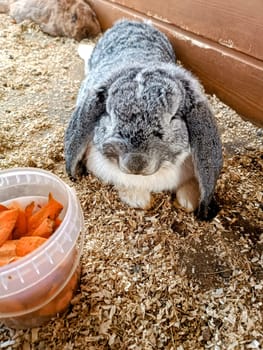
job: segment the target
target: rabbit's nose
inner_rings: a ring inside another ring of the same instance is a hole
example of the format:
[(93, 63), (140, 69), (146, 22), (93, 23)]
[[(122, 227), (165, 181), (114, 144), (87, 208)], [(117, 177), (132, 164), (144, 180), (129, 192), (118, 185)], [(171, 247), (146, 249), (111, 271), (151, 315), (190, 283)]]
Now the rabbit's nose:
[(120, 167), (122, 171), (130, 174), (140, 174), (145, 175), (145, 174), (148, 164), (147, 158), (143, 154), (137, 153), (130, 153), (126, 155), (125, 156), (120, 163)]

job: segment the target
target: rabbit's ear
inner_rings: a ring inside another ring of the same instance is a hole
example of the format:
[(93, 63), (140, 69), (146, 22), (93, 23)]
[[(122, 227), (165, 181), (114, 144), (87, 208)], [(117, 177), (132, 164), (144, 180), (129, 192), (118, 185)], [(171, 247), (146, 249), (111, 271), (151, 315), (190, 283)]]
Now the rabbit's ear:
[(73, 178), (80, 174), (83, 167), (82, 159), (87, 149), (89, 142), (92, 140), (94, 128), (96, 123), (105, 110), (106, 90), (102, 88), (95, 91), (86, 91), (86, 99), (80, 100), (73, 113), (65, 134), (64, 147), (65, 152), (66, 168), (67, 173)]
[(213, 195), (216, 184), (222, 165), (222, 147), (214, 116), (206, 100), (203, 100), (196, 103), (185, 116), (189, 134), (190, 144), (195, 171), (199, 184), (201, 194), (200, 199), (199, 206), (196, 213), (199, 218), (207, 220), (211, 219), (216, 215), (218, 210)]

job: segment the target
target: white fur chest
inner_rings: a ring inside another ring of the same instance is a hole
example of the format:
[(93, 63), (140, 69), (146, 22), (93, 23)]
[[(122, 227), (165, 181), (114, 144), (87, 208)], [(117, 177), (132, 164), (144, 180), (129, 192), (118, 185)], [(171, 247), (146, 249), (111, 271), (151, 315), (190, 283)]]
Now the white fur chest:
[(170, 162), (165, 162), (157, 172), (148, 176), (128, 174), (121, 171), (116, 163), (111, 161), (105, 157), (97, 150), (93, 144), (90, 145), (86, 155), (86, 165), (88, 170), (104, 182), (115, 185), (118, 188), (133, 189), (151, 192), (160, 192), (166, 190), (176, 190), (180, 185), (193, 177), (194, 173), (192, 158), (190, 152), (183, 152), (178, 158), (174, 164)]

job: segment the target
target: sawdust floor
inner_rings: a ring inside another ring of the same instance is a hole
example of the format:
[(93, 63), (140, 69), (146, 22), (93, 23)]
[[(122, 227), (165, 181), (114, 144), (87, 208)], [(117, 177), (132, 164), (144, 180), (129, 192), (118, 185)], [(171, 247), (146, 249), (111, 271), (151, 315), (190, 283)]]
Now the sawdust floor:
[(1, 325), (0, 332), (0, 349), (72, 350), (127, 349), (143, 350), (158, 349), (173, 350), (194, 349), (261, 349), (263, 342), (263, 294), (262, 175), (263, 161), (262, 130), (240, 119), (235, 112), (223, 104), (215, 97), (210, 97), (219, 125), (223, 140), (225, 157), (224, 166), (217, 188), (217, 195), (221, 208), (219, 215), (210, 223), (196, 221), (193, 216), (172, 208), (169, 193), (155, 194), (155, 206), (149, 211), (134, 210), (121, 203), (112, 187), (101, 183), (91, 175), (76, 183), (70, 182), (64, 170), (63, 137), (65, 127), (73, 109), (83, 72), (83, 65), (77, 54), (77, 43), (70, 39), (52, 38), (42, 33), (33, 25), (14, 25), (6, 15), (0, 15), (0, 101), (0, 169), (22, 166), (30, 166), (44, 168), (58, 175), (77, 191), (85, 216), (85, 243), (81, 261), (82, 269), (81, 283), (68, 311), (42, 328), (15, 331)]

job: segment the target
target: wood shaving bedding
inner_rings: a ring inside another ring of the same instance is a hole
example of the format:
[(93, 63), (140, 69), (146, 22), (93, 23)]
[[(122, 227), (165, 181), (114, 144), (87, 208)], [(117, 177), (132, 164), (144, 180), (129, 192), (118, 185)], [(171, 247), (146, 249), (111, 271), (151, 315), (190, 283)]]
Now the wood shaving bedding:
[(65, 171), (63, 148), (63, 137), (66, 125), (72, 112), (84, 70), (83, 64), (77, 54), (77, 42), (70, 39), (49, 37), (41, 32), (37, 26), (26, 22), (20, 25), (14, 25), (8, 16), (0, 14), (0, 168), (5, 169), (13, 167), (28, 166), (38, 167), (52, 171), (76, 190), (85, 216), (85, 238), (83, 255), (81, 259), (82, 274), (79, 288), (67, 312), (39, 329), (15, 330), (0, 326), (0, 349), (71, 350), (75, 349), (92, 350), (144, 350), (163, 349), (167, 350), (206, 349), (261, 349), (263, 345), (263, 202), (262, 174), (263, 170), (263, 130), (243, 120), (231, 109), (218, 100), (216, 96), (208, 96), (215, 112), (224, 145), (224, 165), (216, 191), (221, 210), (218, 216), (211, 222), (198, 222), (193, 215), (172, 207), (169, 193), (155, 193), (155, 204), (151, 210), (146, 211), (129, 208), (120, 201), (113, 187), (103, 184), (91, 175), (73, 183), (69, 179)]

